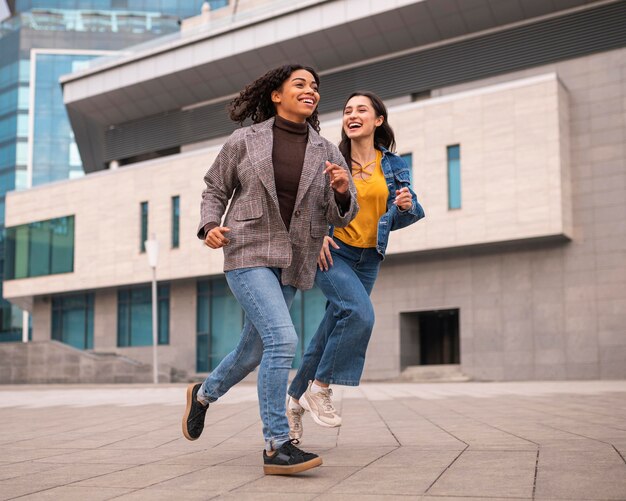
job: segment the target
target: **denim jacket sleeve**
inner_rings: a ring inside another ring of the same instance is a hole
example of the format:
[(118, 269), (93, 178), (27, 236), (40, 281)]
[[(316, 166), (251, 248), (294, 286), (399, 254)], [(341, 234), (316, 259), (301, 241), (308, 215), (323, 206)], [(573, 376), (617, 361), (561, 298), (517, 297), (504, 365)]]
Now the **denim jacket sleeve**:
[(404, 187), (408, 187), (412, 198), (412, 206), (408, 209), (403, 211), (396, 206), (392, 204), (392, 212), (391, 231), (406, 227), (425, 217), (424, 209), (419, 202), (415, 193), (412, 189), (410, 184), (409, 169), (405, 162), (400, 158), (396, 156), (396, 162), (393, 163), (394, 179), (395, 189), (399, 190)]

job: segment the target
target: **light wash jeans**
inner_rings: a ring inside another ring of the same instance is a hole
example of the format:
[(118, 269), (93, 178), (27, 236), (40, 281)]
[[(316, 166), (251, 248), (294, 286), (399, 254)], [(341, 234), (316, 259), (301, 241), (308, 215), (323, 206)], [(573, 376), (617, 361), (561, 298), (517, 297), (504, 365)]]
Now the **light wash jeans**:
[(260, 413), (263, 425), (263, 433), (267, 450), (277, 449), (289, 439), (289, 427), (286, 415), (285, 398), (289, 373), (296, 350), (298, 339), (289, 311), (292, 302), (296, 292), (294, 287), (281, 285), (280, 278), (281, 269), (256, 267), (238, 269), (225, 273), (229, 286), (245, 313), (244, 325), (239, 342), (236, 348), (224, 358), (205, 380), (201, 389), (201, 394), (207, 397), (209, 401), (215, 401), (246, 376), (260, 364), (257, 384)]
[(375, 319), (370, 295), (380, 267), (381, 259), (375, 248), (356, 248), (336, 239), (339, 249), (330, 248), (334, 264), (326, 271), (317, 270), (315, 281), (328, 300), (324, 317), (307, 348), (300, 367), (289, 388), (289, 395), (297, 399), (306, 391), (309, 380), (318, 380), (325, 383), (355, 386), (359, 384), (364, 365), (366, 352)]

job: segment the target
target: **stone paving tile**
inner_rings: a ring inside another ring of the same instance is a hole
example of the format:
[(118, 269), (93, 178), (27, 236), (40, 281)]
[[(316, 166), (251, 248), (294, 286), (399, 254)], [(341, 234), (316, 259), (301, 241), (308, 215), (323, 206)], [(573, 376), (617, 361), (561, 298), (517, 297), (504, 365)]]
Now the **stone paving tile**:
[(170, 490), (178, 490), (183, 493), (189, 490), (210, 492), (219, 494), (231, 491), (239, 487), (244, 484), (254, 481), (264, 476), (261, 462), (259, 465), (254, 467), (238, 466), (224, 466), (220, 465), (203, 468), (192, 473), (186, 474), (173, 479), (162, 482), (154, 486), (156, 488)]
[(78, 464), (70, 465), (57, 465), (53, 468), (39, 472), (35, 475), (27, 474), (9, 479), (2, 482), (3, 485), (20, 485), (37, 487), (41, 490), (74, 483), (79, 482), (86, 479), (97, 478), (104, 475), (131, 467), (133, 465), (105, 464), (94, 464), (90, 465)]
[(78, 464), (89, 464), (102, 463), (113, 464), (136, 465), (150, 463), (176, 455), (177, 452), (158, 449), (151, 449), (150, 454), (146, 454), (145, 450), (131, 449), (132, 450), (99, 448), (101, 449), (83, 450), (36, 460), (37, 463)]
[(78, 452), (78, 450), (70, 449), (59, 449), (37, 448), (20, 448), (16, 445), (12, 444), (8, 446), (2, 446), (2, 457), (7, 462), (14, 463), (35, 460), (44, 458), (49, 459), (59, 456), (65, 455), (74, 452)]
[[(137, 490), (115, 498), (116, 501), (170, 501), (180, 499), (187, 501), (204, 501), (211, 499), (215, 496), (210, 490), (204, 491), (185, 490), (181, 495), (180, 489), (171, 489), (173, 490), (153, 488), (147, 488), (145, 489)], [(219, 499), (224, 499), (220, 494)]]
[[(349, 494), (341, 493), (327, 492), (317, 498), (318, 499), (326, 501), (356, 501), (367, 500), (376, 501), (384, 498), (385, 496), (380, 494)], [(390, 499), (413, 500), (421, 500), (423, 496), (401, 495), (394, 494), (386, 497)]]
[(541, 450), (539, 455), (536, 493), (538, 497), (566, 499), (583, 499), (590, 500), (609, 499), (622, 500), (626, 499), (626, 466), (622, 457), (610, 446), (606, 446), (604, 451), (565, 451), (551, 450), (547, 451)]
[(41, 487), (30, 484), (9, 484), (0, 480), (0, 501), (12, 499), (32, 493), (37, 492), (42, 490)]
[(335, 447), (317, 452), (323, 459), (323, 464), (328, 467), (335, 466), (356, 466), (363, 467), (386, 456), (398, 448), (388, 447), (362, 447), (346, 446), (344, 447)]
[(431, 495), (501, 497), (532, 497), (536, 459), (536, 453), (531, 451), (478, 451), (466, 450), (446, 471), (427, 493)]
[(13, 478), (28, 475), (35, 475), (43, 471), (57, 467), (53, 464), (45, 464), (33, 462), (21, 462), (17, 463), (0, 465), (0, 480), (9, 480)]
[(410, 451), (406, 451), (405, 448), (399, 448), (357, 472), (331, 489), (330, 494), (376, 494), (380, 496), (385, 495), (411, 495), (416, 496), (424, 493), (457, 457), (459, 453), (455, 451), (419, 451), (414, 448)]
[[(359, 471), (359, 467), (332, 467), (320, 466), (298, 475), (289, 476), (265, 475), (234, 490), (232, 493), (237, 494), (241, 492), (250, 493), (265, 493), (270, 492), (291, 493), (296, 497), (301, 493), (322, 493), (343, 480), (345, 478)], [(261, 467), (258, 471), (262, 472)]]
[(68, 486), (62, 486), (51, 489), (35, 493), (19, 498), (22, 501), (44, 501), (46, 500), (57, 501), (61, 500), (66, 501), (103, 501), (116, 498), (130, 491), (128, 489), (100, 487), (96, 488)]
[(534, 501), (626, 499), (626, 381), (568, 382), (416, 384), (370, 383), (354, 388), (337, 387), (334, 400), (343, 417), (344, 426), (333, 429), (320, 428), (306, 415), (303, 448), (321, 454), (325, 465), (295, 477), (267, 477), (263, 476), (261, 428), (254, 384), (239, 385), (212, 407), (207, 415), (205, 432), (199, 440), (190, 442), (181, 437), (180, 422), (184, 405), (185, 385), (84, 387), (76, 386), (0, 387), (0, 500), (32, 494), (31, 499), (231, 499), (354, 499), (493, 500), (532, 499), (537, 450), (539, 454)]
[(92, 487), (116, 487), (133, 489), (137, 489), (146, 487), (202, 469), (203, 465), (177, 465), (147, 464), (146, 465), (134, 466), (109, 474), (103, 475), (76, 483), (77, 486)]

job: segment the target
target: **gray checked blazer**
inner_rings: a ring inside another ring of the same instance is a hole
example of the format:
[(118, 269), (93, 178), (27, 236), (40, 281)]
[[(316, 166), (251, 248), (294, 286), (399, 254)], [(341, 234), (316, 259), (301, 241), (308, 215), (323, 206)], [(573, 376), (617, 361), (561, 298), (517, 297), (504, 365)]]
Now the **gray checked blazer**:
[(223, 224), (231, 229), (227, 236), (231, 241), (224, 249), (224, 271), (249, 267), (276, 267), (282, 269), (282, 283), (303, 290), (313, 286), (316, 269), (316, 261), (329, 225), (344, 227), (356, 216), (358, 209), (355, 187), (349, 175), (351, 199), (349, 209), (342, 215), (337, 204), (327, 175), (323, 174), (326, 160), (348, 169), (337, 147), (321, 136), (310, 126), (302, 173), (289, 231), (281, 218), (275, 184), (272, 160), (274, 117), (266, 121), (236, 130), (226, 141), (213, 164), (204, 177), (206, 187), (202, 194), (201, 217), (197, 236), (204, 240), (204, 226), (209, 223), (220, 224), (230, 199), (230, 205)]

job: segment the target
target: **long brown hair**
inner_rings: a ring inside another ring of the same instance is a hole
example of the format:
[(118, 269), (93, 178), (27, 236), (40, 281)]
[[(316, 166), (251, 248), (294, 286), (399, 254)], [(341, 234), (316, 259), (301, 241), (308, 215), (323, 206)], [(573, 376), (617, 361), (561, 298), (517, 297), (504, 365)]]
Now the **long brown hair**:
[[(283, 84), (294, 71), (302, 69), (312, 74), (319, 88), (319, 77), (315, 70), (310, 67), (297, 64), (287, 64), (269, 71), (247, 86), (239, 94), (229, 105), (229, 115), (232, 120), (241, 124), (249, 117), (253, 123), (262, 122), (276, 115), (276, 108), (271, 99), (272, 92), (281, 88)], [(318, 133), (320, 129), (317, 107), (314, 112), (306, 120)]]
[[(395, 135), (391, 127), (388, 122), (388, 114), (387, 109), (382, 100), (375, 94), (369, 91), (358, 91), (351, 94), (346, 100), (342, 109), (343, 110), (351, 99), (356, 96), (363, 96), (368, 98), (371, 102), (377, 117), (381, 115), (384, 119), (383, 123), (375, 129), (374, 138), (374, 145), (377, 150), (383, 147), (392, 152), (395, 150)], [(348, 166), (352, 165), (351, 154), (351, 140), (347, 137), (342, 125), (341, 136), (341, 140), (338, 146), (340, 151), (344, 157)]]

